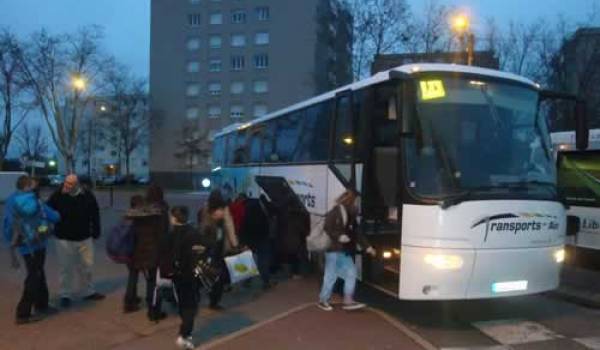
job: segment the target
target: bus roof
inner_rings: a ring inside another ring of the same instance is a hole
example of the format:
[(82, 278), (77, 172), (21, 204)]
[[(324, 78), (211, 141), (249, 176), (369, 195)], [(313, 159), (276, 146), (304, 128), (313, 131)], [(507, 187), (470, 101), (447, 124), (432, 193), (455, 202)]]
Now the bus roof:
[(394, 71), (409, 74), (413, 74), (427, 72), (448, 72), (467, 73), (512, 80), (529, 85), (535, 88), (539, 88), (539, 85), (524, 77), (511, 73), (479, 67), (451, 64), (429, 63), (424, 63), (420, 64), (412, 64), (396, 67), (389, 70), (380, 72), (370, 77), (344, 86), (284, 108), (270, 113), (246, 123), (235, 123), (225, 127), (213, 137), (218, 137), (236, 130), (243, 127), (245, 128), (303, 108), (330, 99), (334, 98), (337, 93), (348, 90), (356, 90), (390, 80), (390, 73)]

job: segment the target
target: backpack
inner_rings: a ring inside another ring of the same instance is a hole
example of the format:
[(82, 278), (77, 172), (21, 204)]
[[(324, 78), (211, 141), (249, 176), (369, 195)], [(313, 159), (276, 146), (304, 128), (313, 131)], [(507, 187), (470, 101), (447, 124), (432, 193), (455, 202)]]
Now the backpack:
[(129, 264), (132, 260), (135, 243), (135, 236), (132, 227), (132, 223), (126, 220), (122, 220), (119, 224), (112, 228), (107, 238), (106, 245), (106, 251), (108, 256), (117, 264)]
[(50, 232), (50, 224), (46, 217), (45, 213), (41, 204), (34, 194), (25, 194), (16, 199), (15, 208), (15, 226), (17, 229), (22, 242), (27, 245), (31, 245), (40, 243), (47, 239)]

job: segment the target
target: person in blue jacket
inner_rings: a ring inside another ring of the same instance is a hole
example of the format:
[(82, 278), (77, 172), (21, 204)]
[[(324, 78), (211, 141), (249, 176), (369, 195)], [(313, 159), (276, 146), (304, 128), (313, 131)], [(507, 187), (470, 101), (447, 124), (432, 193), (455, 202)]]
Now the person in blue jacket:
[[(3, 234), (5, 239), (10, 245), (13, 252), (17, 250), (24, 260), (27, 272), (22, 296), (16, 310), (16, 324), (24, 324), (41, 320), (47, 314), (52, 310), (48, 303), (49, 294), (44, 269), (47, 241), (50, 230), (49, 225), (60, 221), (60, 215), (42, 202), (32, 190), (32, 179), (24, 175), (18, 179), (16, 185), (17, 191), (10, 196), (5, 203), (3, 223)], [(19, 261), (13, 254), (13, 267), (19, 268)], [(37, 313), (32, 314), (33, 307)]]

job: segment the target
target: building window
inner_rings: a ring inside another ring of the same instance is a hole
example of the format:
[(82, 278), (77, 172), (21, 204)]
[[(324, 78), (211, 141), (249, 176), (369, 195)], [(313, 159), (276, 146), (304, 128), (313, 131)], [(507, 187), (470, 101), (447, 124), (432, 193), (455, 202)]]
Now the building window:
[(234, 47), (242, 47), (246, 45), (246, 39), (245, 35), (241, 34), (235, 34), (231, 36), (231, 46)]
[(217, 118), (221, 117), (222, 111), (221, 112), (221, 107), (216, 105), (212, 105), (208, 107), (208, 116), (211, 118)]
[(188, 25), (192, 27), (197, 27), (200, 25), (201, 21), (201, 15), (199, 14), (189, 14), (188, 17)]
[(199, 116), (199, 109), (196, 107), (191, 107), (187, 109), (186, 114), (186, 118), (189, 120), (194, 120), (198, 118)]
[(201, 0), (189, 0), (190, 4), (195, 5), (197, 5), (201, 3)]
[(230, 116), (232, 118), (243, 118), (244, 116), (244, 110), (243, 106), (239, 105), (233, 105), (232, 107), (231, 105)]
[(257, 104), (254, 106), (254, 110), (253, 113), (254, 117), (259, 117), (263, 116), (267, 114), (267, 106), (263, 104)]
[(209, 41), (210, 48), (216, 49), (221, 48), (222, 44), (222, 39), (220, 35), (211, 35)]
[(270, 12), (269, 7), (257, 7), (256, 9), (257, 17), (259, 21), (265, 21), (269, 20), (270, 16)]
[(260, 69), (264, 69), (268, 67), (269, 65), (269, 59), (268, 55), (264, 54), (254, 55), (254, 62), (255, 68)]
[(220, 72), (222, 69), (222, 63), (221, 59), (211, 59), (209, 65), (209, 71), (212, 72)]
[(255, 44), (258, 45), (265, 45), (269, 44), (270, 40), (270, 36), (268, 32), (260, 32), (255, 34)]
[(191, 51), (195, 51), (199, 49), (200, 47), (200, 39), (198, 38), (189, 38), (186, 45), (188, 50)]
[(186, 88), (186, 95), (189, 97), (194, 97), (199, 95), (200, 89), (199, 84), (193, 83), (189, 84), (188, 84)]
[(232, 12), (232, 23), (245, 23), (246, 21), (246, 14), (245, 10), (236, 10)]
[(221, 83), (215, 82), (214, 83), (210, 83), (208, 88), (210, 96), (211, 95), (216, 96), (221, 95), (221, 89), (222, 91)]
[(267, 81), (261, 80), (259, 81), (255, 81), (253, 86), (254, 90), (255, 93), (260, 94), (268, 92), (268, 85)]
[(242, 70), (244, 69), (245, 65), (245, 57), (243, 56), (232, 56), (231, 62), (232, 66), (232, 69), (237, 71)]
[(231, 94), (238, 95), (243, 93), (244, 91), (244, 84), (245, 83), (237, 81), (239, 82), (233, 82), (231, 85), (230, 90)]
[(187, 67), (186, 68), (188, 73), (195, 73), (199, 72), (200, 66), (199, 62), (197, 61), (191, 61), (187, 63)]
[(210, 24), (213, 25), (219, 25), (223, 23), (223, 15), (220, 13), (214, 13), (210, 15)]

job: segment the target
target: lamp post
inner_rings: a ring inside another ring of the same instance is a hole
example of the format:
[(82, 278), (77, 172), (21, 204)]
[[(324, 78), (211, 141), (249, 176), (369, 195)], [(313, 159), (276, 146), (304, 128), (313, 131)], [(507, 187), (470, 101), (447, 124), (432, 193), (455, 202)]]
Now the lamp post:
[(474, 34), (470, 30), (470, 20), (468, 16), (464, 14), (456, 14), (451, 20), (451, 28), (456, 34), (459, 40), (461, 48), (459, 49), (463, 52), (466, 52), (467, 57), (466, 60), (467, 65), (472, 65), (473, 63), (475, 40)]

